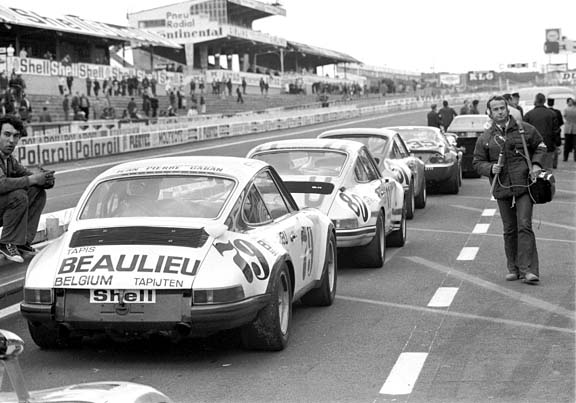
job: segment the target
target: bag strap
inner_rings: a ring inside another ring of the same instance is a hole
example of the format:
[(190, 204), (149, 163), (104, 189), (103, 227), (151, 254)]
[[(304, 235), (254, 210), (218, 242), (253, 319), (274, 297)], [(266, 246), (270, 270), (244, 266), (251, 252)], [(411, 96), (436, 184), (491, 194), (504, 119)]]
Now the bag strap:
[(521, 123), (519, 125), (519, 131), (523, 145), (524, 151), (525, 153), (525, 157), (527, 161), (530, 173), (532, 170), (532, 164), (528, 150), (525, 138), (525, 131)]

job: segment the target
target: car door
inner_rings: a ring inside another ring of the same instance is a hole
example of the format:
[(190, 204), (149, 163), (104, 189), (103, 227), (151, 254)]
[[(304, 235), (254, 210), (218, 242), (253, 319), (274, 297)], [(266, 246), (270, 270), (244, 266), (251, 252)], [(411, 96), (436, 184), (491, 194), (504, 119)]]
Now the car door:
[(415, 191), (417, 191), (416, 187), (421, 183), (421, 173), (418, 169), (418, 164), (421, 163), (416, 157), (412, 156), (408, 148), (405, 143), (400, 136), (396, 135), (394, 138), (395, 145), (400, 159), (405, 162), (410, 169), (414, 178), (414, 183)]
[(242, 207), (251, 213), (243, 213), (248, 224), (254, 227), (252, 234), (265, 241), (269, 239), (277, 239), (288, 252), (291, 258), (296, 275), (295, 284), (295, 290), (300, 289), (305, 282), (309, 280), (313, 264), (312, 231), (311, 225), (304, 225), (297, 211), (286, 200), (268, 169), (256, 175), (245, 200), (252, 205)]

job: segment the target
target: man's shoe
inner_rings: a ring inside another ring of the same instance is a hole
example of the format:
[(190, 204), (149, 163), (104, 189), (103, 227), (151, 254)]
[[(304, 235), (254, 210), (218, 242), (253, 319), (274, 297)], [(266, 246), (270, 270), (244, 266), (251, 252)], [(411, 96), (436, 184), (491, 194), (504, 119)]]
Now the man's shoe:
[(20, 253), (23, 254), (35, 255), (38, 251), (28, 243), (24, 244), (26, 245), (18, 245), (17, 248)]
[(505, 278), (506, 278), (506, 281), (515, 281), (519, 279), (520, 279), (520, 275), (517, 273), (508, 273)]
[(5, 243), (7, 244), (0, 244), (0, 253), (1, 253), (8, 259), (14, 262), (18, 263), (22, 263), (25, 261), (24, 260), (21, 255), (20, 255), (16, 246), (10, 243)]
[(529, 284), (535, 285), (536, 284), (539, 282), (539, 277), (536, 275), (532, 273), (527, 273), (526, 272), (525, 277), (523, 280), (524, 283)]

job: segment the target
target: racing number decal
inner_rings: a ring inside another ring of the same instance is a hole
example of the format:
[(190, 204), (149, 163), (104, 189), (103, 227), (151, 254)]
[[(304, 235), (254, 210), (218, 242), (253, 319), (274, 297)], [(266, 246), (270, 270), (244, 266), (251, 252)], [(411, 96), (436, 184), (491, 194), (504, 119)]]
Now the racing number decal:
[[(236, 251), (233, 260), (234, 262), (243, 273), (247, 281), (251, 283), (254, 277), (260, 280), (264, 280), (269, 277), (270, 271), (269, 266), (265, 258), (259, 249), (258, 249), (251, 243), (241, 239), (236, 239), (231, 242), (223, 243), (219, 243), (214, 245), (217, 251), (224, 257), (224, 252), (231, 250)], [(250, 258), (256, 257), (259, 263), (257, 263)], [(244, 256), (253, 261), (249, 264)]]
[(301, 238), (303, 245), (304, 249), (303, 272), (303, 280), (312, 273), (313, 259), (313, 233), (311, 227), (306, 226), (301, 228)]
[(367, 206), (363, 200), (358, 196), (354, 194), (350, 195), (344, 192), (340, 193), (340, 197), (348, 206), (354, 213), (356, 215), (364, 221), (362, 222), (367, 222), (369, 218), (369, 210)]

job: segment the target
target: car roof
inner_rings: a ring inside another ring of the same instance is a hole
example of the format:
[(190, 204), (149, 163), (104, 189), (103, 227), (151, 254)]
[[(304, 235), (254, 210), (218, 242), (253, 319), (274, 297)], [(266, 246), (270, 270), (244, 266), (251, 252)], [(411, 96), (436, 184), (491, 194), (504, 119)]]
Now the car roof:
[(352, 155), (358, 153), (356, 152), (365, 146), (359, 142), (349, 140), (331, 139), (292, 139), (288, 140), (280, 140), (266, 143), (256, 147), (249, 153), (252, 154), (259, 152), (278, 149), (308, 149), (312, 148), (317, 149), (336, 150), (340, 150)]
[(185, 156), (183, 157), (171, 157), (157, 158), (133, 161), (128, 162), (117, 165), (100, 174), (98, 178), (99, 180), (115, 177), (123, 177), (135, 175), (156, 175), (160, 174), (169, 175), (204, 174), (209, 175), (224, 176), (237, 179), (240, 183), (247, 183), (258, 171), (269, 165), (265, 162), (251, 159), (236, 157), (192, 156)]
[(459, 115), (454, 118), (447, 130), (448, 131), (464, 131), (468, 130), (477, 131), (481, 131), (485, 130), (486, 123), (490, 121), (490, 117), (488, 115), (480, 114), (475, 114), (473, 115)]
[(393, 130), (391, 131), (411, 130), (427, 130), (442, 133), (440, 129), (432, 126), (425, 126), (422, 125), (418, 126), (398, 126), (388, 127), (385, 129)]
[(317, 138), (322, 138), (329, 137), (335, 135), (366, 135), (379, 136), (388, 138), (393, 137), (396, 133), (392, 130), (385, 128), (345, 128), (343, 129), (337, 129), (326, 131), (320, 134)]

